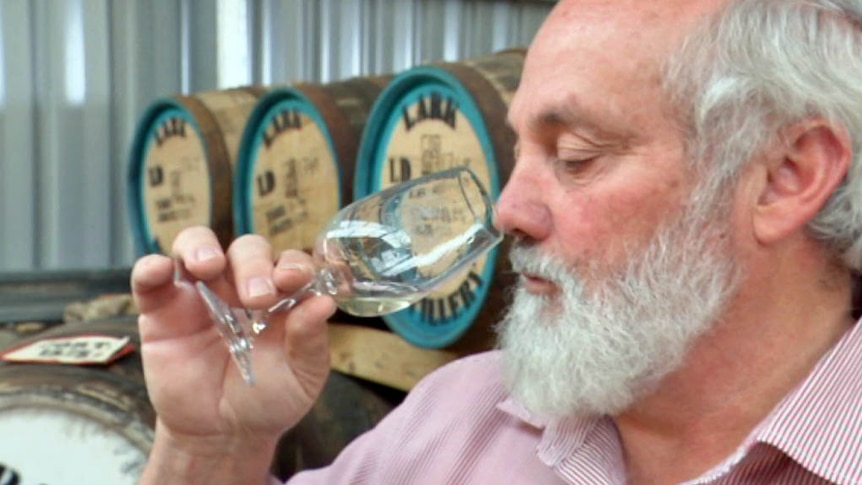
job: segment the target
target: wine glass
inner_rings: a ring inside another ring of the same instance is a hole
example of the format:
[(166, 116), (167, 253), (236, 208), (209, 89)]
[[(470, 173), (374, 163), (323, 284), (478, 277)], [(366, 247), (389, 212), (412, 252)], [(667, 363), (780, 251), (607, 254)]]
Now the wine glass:
[(313, 251), (314, 275), (311, 283), (266, 309), (256, 310), (230, 307), (201, 281), (195, 283), (246, 382), (254, 384), (250, 358), (254, 336), (264, 329), (271, 314), (288, 310), (307, 297), (314, 295), (330, 295), (343, 311), (358, 316), (379, 316), (406, 308), (451, 279), (467, 271), (473, 263), (501, 241), (503, 236), (493, 225), (493, 205), (486, 190), (473, 172), (463, 166), (434, 173), (393, 186), (356, 201), (340, 210), (320, 232)]

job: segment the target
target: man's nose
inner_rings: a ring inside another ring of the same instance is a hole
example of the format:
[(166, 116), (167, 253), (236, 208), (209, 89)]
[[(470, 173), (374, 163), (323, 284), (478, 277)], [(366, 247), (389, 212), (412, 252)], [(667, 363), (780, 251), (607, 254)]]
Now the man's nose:
[(550, 188), (542, 175), (534, 171), (531, 173), (522, 166), (516, 165), (497, 202), (494, 222), (496, 227), (506, 234), (533, 239), (538, 241), (543, 239), (549, 235), (552, 224), (550, 211), (545, 202), (543, 191), (547, 192)]

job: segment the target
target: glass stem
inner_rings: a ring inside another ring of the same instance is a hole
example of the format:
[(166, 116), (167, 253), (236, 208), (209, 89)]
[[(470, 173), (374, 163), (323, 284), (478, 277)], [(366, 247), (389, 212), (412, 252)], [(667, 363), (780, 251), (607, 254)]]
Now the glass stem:
[(288, 296), (280, 300), (273, 305), (266, 309), (266, 316), (277, 312), (290, 310), (299, 303), (312, 296), (317, 296), (323, 294), (318, 287), (318, 280), (315, 278), (307, 284)]

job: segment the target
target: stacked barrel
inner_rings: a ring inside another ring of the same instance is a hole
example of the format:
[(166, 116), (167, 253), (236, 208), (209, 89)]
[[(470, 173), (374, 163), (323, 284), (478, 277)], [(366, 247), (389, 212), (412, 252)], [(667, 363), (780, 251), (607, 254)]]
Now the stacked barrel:
[(129, 162), (128, 201), (135, 243), (138, 253), (169, 252), (172, 241), (183, 228), (195, 225), (207, 225), (214, 230), (222, 244), (227, 245), (234, 235), (231, 197), (234, 167), (240, 139), (250, 112), (265, 89), (258, 86), (200, 93), (187, 96), (180, 95), (155, 101), (142, 116), (134, 138)]
[[(404, 181), (457, 166), (470, 167), (496, 200), (512, 169), (514, 136), (503, 120), (519, 80), (526, 51), (515, 49), (463, 61), (424, 64), (392, 76), (359, 77), (325, 84), (302, 83), (267, 88), (251, 87), (158, 100), (142, 117), (132, 149), (129, 172), (129, 198), (136, 245), (141, 253), (169, 252), (172, 240), (183, 227), (203, 225), (211, 226), (225, 247), (238, 235), (254, 232), (267, 238), (276, 252), (290, 248), (310, 251), (321, 228), (340, 209), (352, 201)], [(378, 319), (402, 339), (417, 347), (454, 349), (458, 352), (483, 350), (493, 346), (491, 324), (499, 318), (506, 281), (505, 259), (499, 249), (489, 253), (461, 277), (408, 308)]]
[[(378, 99), (370, 116), (357, 162), (354, 196), (358, 198), (412, 178), (459, 166), (469, 167), (485, 185), (495, 201), (512, 168), (514, 135), (504, 123), (509, 103), (517, 87), (524, 57), (524, 50), (509, 50), (490, 56), (454, 63), (441, 63), (416, 67), (396, 77)], [(491, 323), (497, 319), (500, 308), (504, 258), (498, 257), (499, 250), (492, 250), (488, 256), (477, 262), (467, 274), (443, 287), (407, 309), (382, 317), (391, 329), (416, 346), (435, 348), (444, 347), (454, 343), (475, 325), (474, 346), (488, 348), (492, 342)]]
[(343, 206), (350, 202), (355, 160), (368, 113), (390, 76), (364, 78), (355, 78), (323, 85), (306, 83), (272, 90), (261, 99), (250, 116), (239, 148), (238, 163), (233, 192), (234, 216), (239, 234), (256, 233), (265, 236), (276, 250), (291, 249), (312, 250), (317, 234), (327, 221)]

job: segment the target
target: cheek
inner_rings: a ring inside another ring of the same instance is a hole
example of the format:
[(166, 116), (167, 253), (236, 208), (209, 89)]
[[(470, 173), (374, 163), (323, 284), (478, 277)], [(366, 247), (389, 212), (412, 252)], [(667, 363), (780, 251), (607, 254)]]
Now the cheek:
[(592, 197), (588, 195), (580, 194), (567, 197), (565, 203), (558, 205), (553, 216), (557, 247), (553, 251), (577, 266), (581, 266), (581, 262), (600, 260), (606, 257), (609, 243), (619, 239), (619, 226), (617, 221), (621, 218), (621, 212), (626, 206), (618, 207), (616, 202), (606, 197)]
[(668, 218), (680, 213), (684, 207), (684, 200), (680, 193), (678, 183), (663, 184), (650, 190), (623, 191), (609, 201), (608, 212), (609, 223), (623, 231), (633, 234), (652, 234), (660, 223)]
[(564, 203), (559, 204), (554, 214), (555, 228), (559, 238), (558, 254), (564, 255), (568, 261), (594, 261), (600, 264), (617, 262), (633, 249), (642, 247), (652, 236), (662, 221), (682, 211), (682, 203), (679, 193), (679, 183), (659, 185), (650, 190), (640, 187), (636, 190), (620, 190), (611, 194), (593, 195), (582, 193), (568, 194)]

